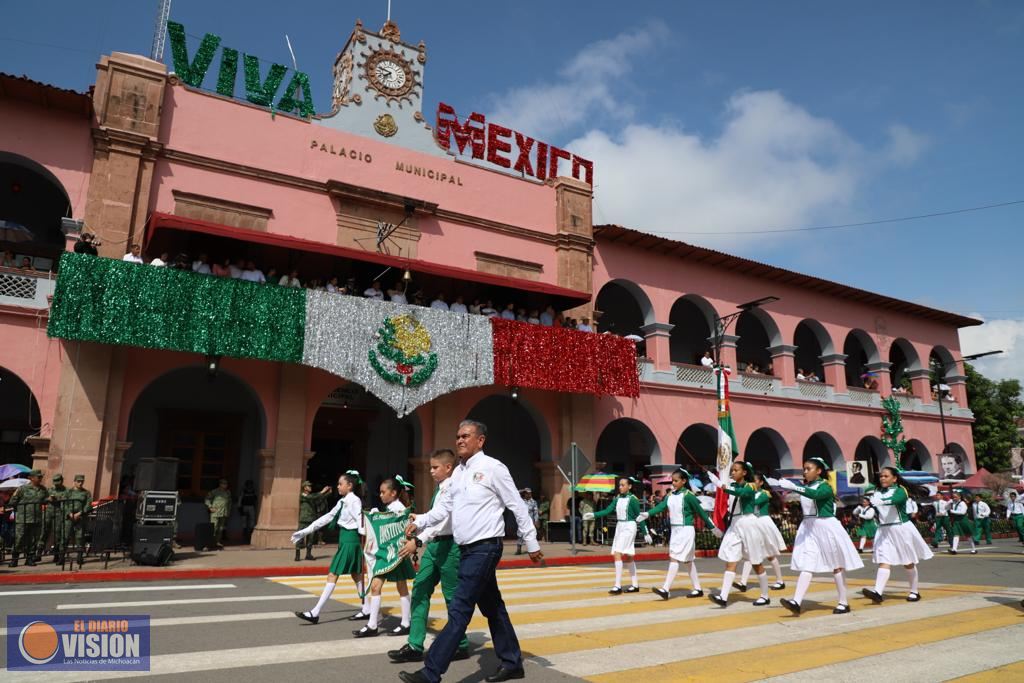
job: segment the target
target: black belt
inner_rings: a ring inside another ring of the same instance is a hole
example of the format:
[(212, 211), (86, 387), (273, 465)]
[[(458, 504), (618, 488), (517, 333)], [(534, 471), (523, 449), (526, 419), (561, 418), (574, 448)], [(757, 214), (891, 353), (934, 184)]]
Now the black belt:
[(453, 539), (453, 534), (448, 534), (446, 535), (440, 535), (436, 536), (429, 541), (431, 542), (436, 542)]
[(500, 537), (489, 538), (483, 539), (466, 544), (460, 545), (460, 549), (467, 549), (481, 545), (501, 545), (504, 539)]

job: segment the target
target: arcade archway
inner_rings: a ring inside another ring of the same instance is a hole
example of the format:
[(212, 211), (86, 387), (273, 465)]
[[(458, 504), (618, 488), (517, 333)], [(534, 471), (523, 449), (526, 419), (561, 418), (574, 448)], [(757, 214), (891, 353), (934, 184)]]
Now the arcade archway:
[[(65, 243), (61, 228), (61, 219), (71, 215), (71, 207), (67, 192), (58, 179), (46, 168), (29, 158), (8, 152), (0, 152), (0, 226), (11, 240), (2, 243), (3, 247), (33, 257), (52, 259), (62, 251)], [(35, 268), (44, 269), (42, 263), (35, 263)]]
[(617, 474), (633, 475), (646, 465), (661, 463), (661, 454), (656, 440), (650, 429), (640, 421), (630, 418), (619, 418), (606, 425), (598, 439), (595, 451), (596, 463), (604, 462), (605, 471)]
[(804, 447), (802, 461), (805, 461), (813, 457), (819, 457), (824, 459), (834, 471), (845, 467), (843, 455), (839, 446), (835, 439), (830, 434), (823, 432), (816, 432), (809, 437)]
[(32, 448), (25, 443), (25, 438), (39, 433), (41, 422), (38, 404), (35, 397), (27, 385), (14, 373), (0, 366), (0, 463), (14, 463), (28, 466), (32, 464)]
[(654, 321), (653, 307), (645, 292), (636, 284), (627, 280), (612, 280), (602, 286), (595, 301), (595, 309), (601, 312), (596, 324), (599, 332), (609, 332), (620, 336), (633, 335), (644, 336), (641, 327)]
[(821, 356), (834, 353), (833, 345), (827, 331), (821, 323), (812, 319), (805, 319), (797, 327), (794, 334), (794, 344), (796, 348), (794, 355), (794, 361), (798, 372), (803, 371), (805, 376), (813, 371), (824, 382), (824, 371)]
[(867, 462), (871, 480), (875, 481), (880, 468), (890, 464), (890, 453), (878, 437), (870, 436), (865, 436), (859, 441), (855, 450), (854, 460)]
[(694, 471), (695, 463), (710, 468), (714, 468), (716, 464), (717, 450), (717, 429), (709, 424), (698, 423), (689, 426), (682, 433), (676, 446), (675, 463), (688, 470)]
[(717, 316), (711, 304), (701, 297), (692, 294), (681, 297), (674, 303), (670, 312), (669, 323), (673, 325), (670, 335), (670, 358), (672, 362), (699, 365), (703, 354), (712, 347), (708, 340), (712, 333), (712, 327)]
[(906, 447), (903, 456), (904, 469), (918, 471), (930, 472), (935, 473), (935, 464), (931, 453), (921, 441), (916, 439), (911, 439), (906, 442)]
[(735, 333), (738, 337), (736, 352), (739, 371), (751, 371), (755, 365), (758, 371), (765, 371), (771, 364), (771, 355), (769, 348), (782, 342), (777, 325), (768, 313), (763, 310), (755, 308), (741, 313), (736, 324)]
[(784, 438), (775, 429), (764, 427), (756, 430), (752, 433), (743, 451), (745, 460), (753, 465), (756, 470), (771, 474), (792, 469), (793, 463), (791, 452)]
[(868, 373), (867, 365), (880, 360), (877, 347), (872, 339), (864, 330), (854, 329), (848, 333), (843, 346), (843, 353), (847, 356), (846, 363), (846, 378), (848, 386), (855, 387), (864, 387), (866, 379), (864, 375)]

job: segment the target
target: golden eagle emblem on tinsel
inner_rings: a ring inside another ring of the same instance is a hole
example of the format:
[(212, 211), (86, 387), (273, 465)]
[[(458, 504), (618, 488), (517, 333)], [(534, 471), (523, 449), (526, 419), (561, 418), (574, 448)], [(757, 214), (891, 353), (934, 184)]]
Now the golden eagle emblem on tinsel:
[(432, 376), (437, 367), (438, 359), (437, 354), (431, 351), (432, 344), (429, 332), (425, 326), (411, 314), (402, 314), (385, 319), (375, 336), (377, 344), (369, 350), (369, 362), (376, 372), (387, 382), (413, 387), (421, 385)]

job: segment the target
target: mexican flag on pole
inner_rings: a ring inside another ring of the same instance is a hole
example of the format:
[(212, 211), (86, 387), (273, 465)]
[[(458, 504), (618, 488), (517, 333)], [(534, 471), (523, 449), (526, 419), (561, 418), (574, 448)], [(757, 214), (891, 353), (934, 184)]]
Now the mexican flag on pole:
[(405, 530), (409, 521), (409, 510), (401, 513), (386, 512), (371, 512), (365, 514), (365, 543), (363, 548), (367, 578), (367, 588), (374, 577), (390, 572), (398, 566), (402, 560), (398, 554), (401, 543), (405, 540)]
[[(717, 383), (718, 405), (718, 442), (716, 464), (719, 478), (724, 482), (729, 482), (729, 472), (732, 463), (739, 452), (738, 442), (734, 433), (730, 409), (728, 379), (730, 371), (726, 368), (720, 366), (715, 368)], [(721, 488), (717, 488), (715, 498), (715, 505), (712, 518), (716, 526), (722, 528), (724, 520), (728, 512), (729, 494)]]

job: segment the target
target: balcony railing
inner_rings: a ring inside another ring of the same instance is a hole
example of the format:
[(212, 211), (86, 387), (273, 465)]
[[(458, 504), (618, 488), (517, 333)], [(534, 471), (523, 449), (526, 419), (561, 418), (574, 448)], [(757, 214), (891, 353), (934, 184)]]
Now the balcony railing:
[(848, 394), (851, 402), (860, 405), (873, 406), (877, 406), (880, 401), (878, 391), (854, 387), (848, 387)]
[(740, 378), (740, 386), (749, 392), (765, 394), (774, 394), (776, 390), (776, 378), (770, 375), (758, 374), (750, 374), (741, 372), (739, 376)]
[(691, 386), (708, 387), (716, 387), (715, 375), (710, 367), (683, 364), (675, 364), (676, 370), (676, 378), (680, 383)]
[(26, 308), (43, 309), (48, 308), (48, 297), (53, 294), (54, 288), (53, 274), (20, 269), (0, 268), (0, 304), (12, 305)]
[(825, 400), (828, 396), (828, 385), (823, 383), (797, 379), (796, 382), (797, 388), (801, 396), (808, 398), (819, 400)]

